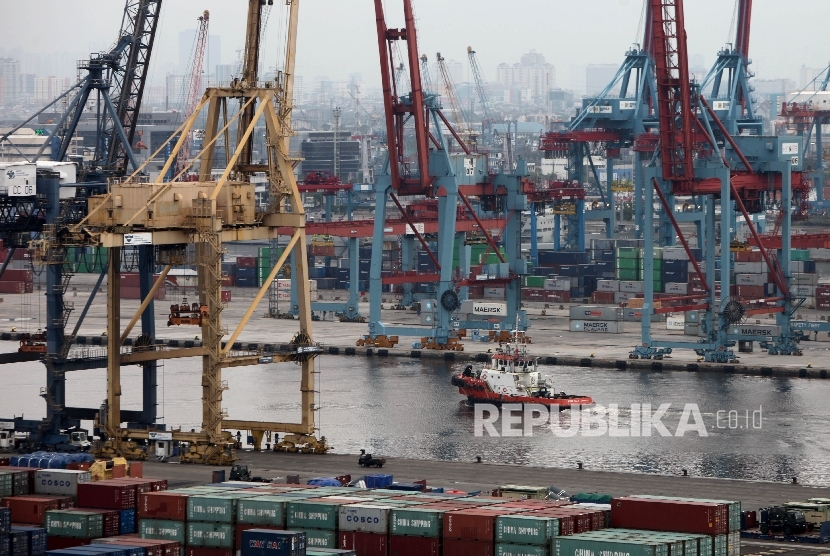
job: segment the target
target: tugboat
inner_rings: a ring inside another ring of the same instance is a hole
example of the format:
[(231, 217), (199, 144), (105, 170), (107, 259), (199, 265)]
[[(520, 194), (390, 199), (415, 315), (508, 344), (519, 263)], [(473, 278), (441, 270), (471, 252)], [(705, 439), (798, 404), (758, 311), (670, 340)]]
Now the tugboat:
[(564, 392), (555, 392), (549, 378), (542, 376), (538, 369), (538, 358), (528, 355), (527, 346), (522, 333), (514, 329), (510, 343), (500, 345), (491, 356), (490, 360), (482, 369), (474, 370), (472, 366), (467, 366), (463, 372), (454, 375), (451, 380), (451, 385), (459, 387), (459, 393), (468, 397), (469, 403), (492, 403), (498, 405), (505, 403), (539, 404), (551, 407), (557, 407), (561, 410), (568, 409), (572, 406), (591, 406), (595, 403), (591, 397), (578, 395), (569, 395)]

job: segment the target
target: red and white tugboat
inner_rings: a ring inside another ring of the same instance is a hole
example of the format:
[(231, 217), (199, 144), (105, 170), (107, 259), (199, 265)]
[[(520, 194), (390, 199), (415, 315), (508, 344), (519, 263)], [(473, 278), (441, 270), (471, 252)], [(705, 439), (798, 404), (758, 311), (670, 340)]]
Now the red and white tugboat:
[(459, 393), (466, 396), (471, 403), (491, 403), (495, 404), (508, 403), (537, 404), (557, 407), (561, 410), (576, 406), (590, 406), (595, 403), (590, 396), (569, 395), (564, 392), (555, 392), (551, 381), (538, 371), (538, 358), (527, 354), (527, 345), (518, 330), (514, 330), (511, 342), (499, 346), (491, 356), (490, 362), (481, 369), (475, 370), (470, 365), (461, 373), (454, 375), (451, 380), (451, 384), (459, 388)]

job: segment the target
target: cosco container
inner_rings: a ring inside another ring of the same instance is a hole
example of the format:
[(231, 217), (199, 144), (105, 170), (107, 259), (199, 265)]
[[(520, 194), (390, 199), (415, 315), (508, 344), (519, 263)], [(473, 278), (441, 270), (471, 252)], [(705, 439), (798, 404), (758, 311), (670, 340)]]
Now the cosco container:
[(197, 521), (217, 523), (232, 523), (234, 520), (234, 512), (236, 505), (236, 500), (232, 498), (228, 498), (209, 495), (203, 496), (192, 496), (188, 498), (187, 507), (187, 517), (188, 521)]
[(496, 519), (496, 529), (495, 540), (500, 543), (506, 543), (522, 545), (547, 545), (550, 539), (558, 535), (559, 531), (559, 522), (558, 518), (526, 516), (501, 516)]
[(287, 504), (286, 511), (286, 526), (290, 529), (296, 529), (303, 530), (307, 528), (320, 529), (327, 529), (336, 530), (338, 522), (339, 504), (301, 501), (292, 501)]
[(602, 333), (607, 333), (618, 334), (624, 332), (624, 321), (601, 321), (569, 320), (569, 327), (570, 331), (575, 332)]
[(163, 491), (159, 492), (142, 493), (139, 497), (138, 514), (139, 518), (151, 518), (184, 521), (187, 517), (187, 502), (189, 495), (178, 492)]
[(77, 497), (78, 484), (91, 482), (91, 474), (87, 471), (63, 470), (40, 470), (35, 473), (35, 482), (34, 491), (36, 494), (57, 495)]
[(442, 526), (443, 525), (442, 518), (443, 512), (439, 510), (429, 509), (412, 508), (410, 509), (392, 509), (390, 516), (390, 533), (393, 535), (437, 538), (441, 536)]
[(233, 536), (233, 527), (227, 523), (217, 523), (189, 522), (187, 525), (187, 545), (229, 549), (234, 549)]
[(45, 525), (48, 535), (53, 536), (84, 538), (88, 539), (104, 536), (103, 525), (103, 515), (99, 513), (78, 511), (53, 510), (46, 512)]
[(262, 496), (258, 497), (238, 500), (237, 509), (237, 522), (241, 524), (268, 525), (282, 526), (285, 522), (285, 509), (286, 501), (282, 498), (274, 496)]
[(156, 539), (174, 541), (184, 544), (186, 532), (184, 522), (179, 521), (156, 519), (141, 519), (139, 522), (139, 537), (146, 539)]
[(278, 531), (258, 529), (252, 529), (243, 532), (241, 556), (306, 556), (306, 533), (299, 531)]
[(116, 510), (135, 508), (136, 504), (135, 493), (135, 488), (125, 484), (112, 483), (107, 481), (97, 481), (78, 485), (77, 490), (78, 505), (81, 507), (91, 507)]
[(389, 518), (390, 508), (385, 506), (368, 504), (354, 504), (350, 505), (339, 506), (339, 531), (360, 531), (372, 533), (386, 534), (389, 530)]

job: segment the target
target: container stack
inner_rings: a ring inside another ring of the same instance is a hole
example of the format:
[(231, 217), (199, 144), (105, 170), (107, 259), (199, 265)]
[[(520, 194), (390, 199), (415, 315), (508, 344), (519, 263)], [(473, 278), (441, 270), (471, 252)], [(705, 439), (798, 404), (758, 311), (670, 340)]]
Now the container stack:
[(257, 271), (258, 261), (258, 257), (237, 257), (236, 264), (236, 287), (258, 287), (258, 282)]
[[(29, 249), (15, 249), (12, 259), (2, 277), (0, 277), (0, 294), (7, 293), (12, 294), (33, 293), (33, 276), (31, 262), (31, 255)], [(8, 250), (3, 247), (2, 242), (0, 242), (0, 265), (8, 259)]]
[(624, 332), (624, 309), (617, 307), (609, 306), (587, 305), (578, 305), (570, 307), (570, 313), (569, 330), (573, 332), (598, 333), (608, 333), (616, 334)]

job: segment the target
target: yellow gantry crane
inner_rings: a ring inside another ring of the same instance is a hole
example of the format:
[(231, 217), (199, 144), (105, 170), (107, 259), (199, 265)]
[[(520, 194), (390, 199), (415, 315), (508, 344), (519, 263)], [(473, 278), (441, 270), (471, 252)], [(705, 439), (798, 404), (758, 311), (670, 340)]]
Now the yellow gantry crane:
[[(200, 432), (173, 431), (172, 439), (189, 442), (189, 450), (181, 455), (181, 462), (227, 464), (235, 460), (234, 442), (228, 429), (251, 431), (259, 443), (268, 432), (285, 435), (279, 447), (288, 451), (326, 452), (326, 437), (315, 438), (313, 359), (321, 348), (313, 341), (305, 227), (306, 216), (288, 149), (293, 93), (299, 0), (287, 0), (289, 15), (285, 67), (273, 81), (261, 82), (258, 75), (261, 32), (265, 0), (249, 0), (243, 74), (227, 87), (208, 87), (192, 114), (174, 135), (179, 137), (157, 179), (152, 182), (140, 174), (143, 166), (124, 180), (111, 180), (108, 194), (89, 198), (87, 218), (67, 230), (46, 230), (44, 241), (35, 247), (44, 259), (52, 250), (75, 246), (109, 247), (108, 326), (108, 405), (100, 420), (108, 435), (106, 453), (128, 455), (136, 450), (134, 440), (150, 438), (150, 432), (121, 429), (121, 366), (148, 360), (198, 356), (202, 358), (202, 419)], [(260, 353), (232, 353), (232, 347), (292, 251), (296, 259), (299, 314), (299, 329), (290, 341), (290, 352), (273, 353), (273, 362), (295, 362), (302, 366), (302, 411), (300, 423), (264, 423), (229, 419), (222, 405), (223, 392), (229, 387), (222, 377), (222, 368), (258, 364)], [(190, 243), (195, 245), (200, 307), (206, 307), (201, 315), (202, 347), (163, 350), (145, 349), (122, 353), (122, 345), (175, 261)], [(289, 243), (231, 335), (223, 326), (221, 292), (223, 243), (276, 238), (280, 228), (292, 230)], [(160, 263), (168, 264), (123, 332), (120, 321), (120, 261), (122, 248), (139, 243), (155, 245)], [(168, 182), (164, 178), (176, 161), (200, 114), (207, 109), (203, 149)], [(267, 164), (252, 161), (254, 127), (263, 120), (266, 132)], [(270, 202), (265, 210), (258, 209), (251, 176), (264, 172), (269, 180)], [(220, 178), (212, 180), (216, 141), (224, 137), (227, 155)], [(198, 162), (198, 181), (177, 181), (190, 167)], [(234, 123), (237, 127), (235, 146), (227, 133)], [(234, 103), (240, 108), (229, 118)], [(148, 161), (160, 154), (165, 143)]]

